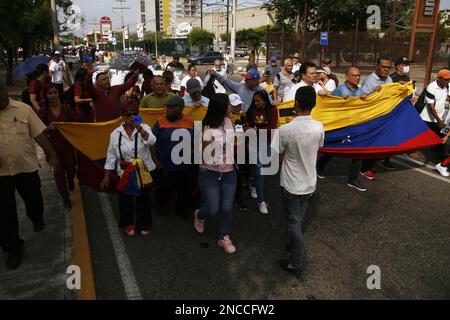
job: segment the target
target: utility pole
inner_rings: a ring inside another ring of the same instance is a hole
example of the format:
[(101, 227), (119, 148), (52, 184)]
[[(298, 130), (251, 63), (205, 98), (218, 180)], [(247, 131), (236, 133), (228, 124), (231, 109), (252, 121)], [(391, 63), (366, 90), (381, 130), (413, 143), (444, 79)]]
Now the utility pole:
[(95, 16), (92, 21), (93, 22), (89, 24), (92, 25), (93, 29), (94, 39), (95, 46), (97, 51), (99, 49), (97, 35), (95, 25), (96, 27), (97, 21), (98, 20)]
[(226, 28), (227, 36), (227, 45), (228, 45), (230, 33), (229, 35), (229, 18), (230, 14), (229, 12), (230, 4), (230, 0), (227, 0), (226, 10), (227, 14), (226, 24), (227, 24)]
[(121, 10), (122, 28), (122, 37), (123, 47), (123, 51), (125, 51), (126, 46), (125, 42), (124, 31), (125, 30), (124, 15), (123, 10), (127, 10), (131, 8), (129, 7), (123, 7), (123, 3), (127, 1), (125, 0), (117, 0), (115, 1), (120, 3), (120, 7), (114, 7), (111, 9), (119, 9)]
[(231, 57), (234, 62), (235, 57), (236, 39), (236, 14), (237, 4), (237, 0), (232, 0), (232, 14), (231, 33), (230, 52)]
[(201, 29), (203, 29), (203, 0), (200, 0), (200, 17)]
[(51, 0), (51, 9), (52, 17), (53, 37), (53, 43), (52, 43), (54, 51), (55, 50), (59, 50), (60, 43), (59, 34), (59, 28), (57, 19), (56, 4), (55, 0)]

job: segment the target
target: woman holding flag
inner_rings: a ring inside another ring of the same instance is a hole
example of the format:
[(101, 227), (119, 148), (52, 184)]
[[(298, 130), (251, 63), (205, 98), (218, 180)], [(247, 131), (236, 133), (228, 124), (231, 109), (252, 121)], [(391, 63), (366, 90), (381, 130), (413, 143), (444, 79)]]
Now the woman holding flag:
[[(149, 147), (155, 143), (156, 139), (148, 125), (142, 123), (142, 118), (138, 116), (139, 110), (139, 102), (135, 99), (127, 97), (121, 101), (120, 107), (123, 121), (122, 125), (117, 128), (111, 133), (106, 162), (104, 167), (105, 173), (103, 181), (101, 182), (100, 189), (103, 190), (109, 185), (111, 172), (115, 170), (120, 179), (119, 183), (117, 188), (119, 192), (119, 207), (120, 215), (118, 228), (125, 228), (125, 234), (129, 236), (134, 236), (136, 228), (144, 236), (149, 235), (149, 230), (152, 224), (152, 219), (150, 203), (150, 193), (149, 184), (151, 180), (149, 172), (157, 168), (152, 159)], [(134, 222), (134, 201), (136, 198), (136, 222)]]

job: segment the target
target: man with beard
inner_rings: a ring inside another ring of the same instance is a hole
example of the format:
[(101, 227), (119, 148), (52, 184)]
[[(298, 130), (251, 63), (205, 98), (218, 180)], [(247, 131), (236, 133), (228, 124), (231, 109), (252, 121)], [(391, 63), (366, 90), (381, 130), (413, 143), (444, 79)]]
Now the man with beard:
[[(158, 119), (152, 129), (152, 131), (157, 140), (156, 144), (151, 148), (153, 158), (157, 167), (156, 181), (157, 185), (157, 195), (158, 211), (161, 215), (165, 210), (164, 205), (170, 201), (170, 197), (173, 192), (177, 194), (175, 206), (175, 213), (185, 218), (190, 217), (189, 207), (192, 207), (192, 191), (194, 176), (191, 153), (185, 154), (186, 151), (192, 150), (191, 143), (193, 140), (193, 117), (183, 114), (183, 110), (185, 105), (184, 101), (181, 97), (174, 95), (165, 103), (166, 109), (166, 114)], [(184, 160), (180, 164), (176, 164), (174, 157), (178, 157)], [(173, 142), (172, 135), (180, 137)]]

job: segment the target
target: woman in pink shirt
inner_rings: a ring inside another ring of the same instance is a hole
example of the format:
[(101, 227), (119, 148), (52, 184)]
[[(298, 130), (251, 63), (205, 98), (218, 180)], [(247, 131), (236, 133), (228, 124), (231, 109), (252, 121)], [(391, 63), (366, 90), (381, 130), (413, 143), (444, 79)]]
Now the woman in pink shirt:
[(208, 109), (203, 122), (203, 133), (202, 156), (203, 161), (199, 168), (199, 185), (202, 196), (203, 204), (201, 208), (195, 211), (194, 216), (194, 227), (198, 233), (204, 233), (205, 223), (205, 219), (209, 216), (214, 215), (220, 212), (220, 221), (218, 246), (223, 248), (225, 252), (231, 254), (237, 250), (230, 239), (231, 226), (232, 222), (234, 198), (236, 186), (236, 174), (233, 155), (234, 149), (234, 128), (230, 119), (231, 107), (227, 94), (216, 94), (209, 102)]

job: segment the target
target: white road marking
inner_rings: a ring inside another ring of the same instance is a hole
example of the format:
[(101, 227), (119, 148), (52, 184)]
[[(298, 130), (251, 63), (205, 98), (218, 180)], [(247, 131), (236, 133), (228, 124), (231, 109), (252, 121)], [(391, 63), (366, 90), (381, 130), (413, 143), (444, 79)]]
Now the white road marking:
[[(405, 161), (410, 161), (419, 165), (423, 166), (425, 165), (421, 162), (413, 159), (408, 159), (405, 157), (399, 157), (396, 159), (391, 158), (391, 161), (414, 170), (428, 176), (442, 181), (450, 184), (450, 179), (443, 177), (436, 171), (435, 172), (437, 173), (433, 173), (406, 163)], [(435, 169), (433, 166), (429, 165), (425, 166), (431, 169)], [(401, 162), (399, 158), (403, 160)]]
[(99, 192), (98, 194), (108, 230), (112, 243), (125, 291), (126, 295), (129, 300), (142, 300), (143, 298), (139, 287), (129, 258), (123, 241), (119, 233), (115, 219), (113, 216), (113, 212), (110, 201), (106, 193)]

